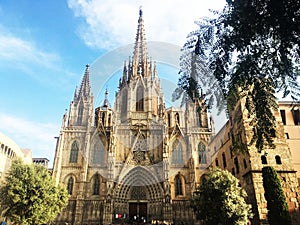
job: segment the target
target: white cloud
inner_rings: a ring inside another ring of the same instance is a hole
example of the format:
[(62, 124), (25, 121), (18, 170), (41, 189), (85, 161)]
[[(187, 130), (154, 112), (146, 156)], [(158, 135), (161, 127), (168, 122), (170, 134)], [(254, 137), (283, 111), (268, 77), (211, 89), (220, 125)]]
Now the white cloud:
[[(63, 60), (59, 54), (51, 52), (44, 51), (37, 47), (34, 41), (25, 40), (13, 34), (8, 32), (7, 30), (0, 26), (0, 65), (2, 69), (6, 67), (11, 69), (12, 68), (18, 70), (27, 75), (40, 82), (56, 86), (58, 85), (62, 87), (69, 83), (68, 80), (69, 78), (74, 76), (74, 73), (66, 70), (62, 65)], [(64, 76), (57, 76), (57, 74), (64, 74)]]
[(36, 47), (35, 48), (34, 44), (28, 41), (23, 40), (10, 34), (8, 34), (1, 29), (0, 38), (0, 59), (4, 60), (8, 60), (10, 61), (26, 63), (30, 62), (31, 63), (35, 63), (43, 66), (47, 68), (52, 67), (54, 63), (60, 60), (59, 56), (55, 54), (51, 53), (47, 53), (40, 50)]
[(107, 0), (69, 0), (68, 5), (74, 12), (75, 16), (79, 17), (83, 17), (85, 21), (85, 25), (79, 28), (79, 34), (86, 44), (93, 47), (108, 49), (114, 48), (126, 44), (134, 42), (134, 36), (136, 32), (139, 6), (142, 5), (144, 14), (145, 26), (147, 40), (152, 41), (163, 41), (168, 42), (182, 46), (188, 33), (197, 28), (193, 21), (209, 14), (209, 9), (222, 9), (225, 4), (225, 0), (212, 0), (208, 1), (190, 0), (185, 1), (179, 0), (156, 0), (148, 1), (142, 0), (138, 1), (128, 0), (123, 1), (117, 0), (105, 1)]
[(5, 114), (0, 112), (0, 125), (1, 123), (0, 131), (13, 140), (17, 143), (20, 148), (27, 148), (31, 149), (34, 157), (44, 157), (48, 158), (53, 163), (53, 159), (55, 150), (55, 142), (54, 137), (58, 135), (59, 129), (59, 124), (41, 123), (26, 120), (23, 118), (16, 117), (12, 115)]

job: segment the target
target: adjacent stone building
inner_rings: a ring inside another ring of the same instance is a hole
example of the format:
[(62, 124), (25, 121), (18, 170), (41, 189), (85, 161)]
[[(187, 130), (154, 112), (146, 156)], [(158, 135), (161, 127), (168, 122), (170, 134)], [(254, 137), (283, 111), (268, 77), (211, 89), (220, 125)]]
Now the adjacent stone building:
[[(249, 145), (253, 134), (253, 128), (250, 124), (250, 120), (248, 116), (248, 112), (245, 106), (245, 99), (241, 99), (233, 110), (229, 114), (229, 120), (217, 134), (212, 139), (209, 145), (210, 163), (212, 167), (219, 167), (228, 170), (239, 179), (241, 185), (246, 191), (248, 195), (247, 201), (252, 204), (252, 210), (255, 217), (251, 220), (251, 224), (268, 224), (267, 217), (267, 203), (264, 196), (264, 191), (262, 177), (262, 168), (265, 166), (271, 166), (275, 168), (281, 180), (282, 186), (284, 190), (290, 213), (293, 220), (293, 224), (300, 224), (299, 204), (300, 200), (299, 195), (299, 185), (295, 168), (295, 162), (299, 162), (299, 158), (293, 158), (299, 154), (299, 144), (296, 148), (296, 145), (289, 147), (289, 142), (286, 138), (288, 130), (295, 129), (298, 127), (294, 127), (285, 128), (282, 119), (284, 104), (280, 103), (278, 111), (274, 112), (276, 119), (276, 128), (274, 141), (275, 149), (265, 149), (259, 152), (254, 145)], [(293, 130), (290, 135), (297, 135), (297, 131)], [(287, 120), (290, 122), (290, 118)]]
[(32, 162), (37, 165), (41, 165), (46, 168), (48, 169), (48, 165), (49, 161), (47, 158), (32, 158)]
[(5, 178), (5, 175), (9, 170), (11, 166), (12, 161), (16, 159), (20, 159), (29, 164), (32, 162), (32, 151), (29, 149), (21, 149), (12, 139), (1, 133), (0, 134), (0, 183), (4, 182)]
[(294, 166), (295, 171), (296, 169), (298, 181), (300, 184), (300, 112), (299, 114), (300, 103), (297, 103), (289, 101), (283, 101), (279, 102), (279, 110), (281, 118), (284, 128), (284, 134), (286, 141), (290, 147), (292, 159)]

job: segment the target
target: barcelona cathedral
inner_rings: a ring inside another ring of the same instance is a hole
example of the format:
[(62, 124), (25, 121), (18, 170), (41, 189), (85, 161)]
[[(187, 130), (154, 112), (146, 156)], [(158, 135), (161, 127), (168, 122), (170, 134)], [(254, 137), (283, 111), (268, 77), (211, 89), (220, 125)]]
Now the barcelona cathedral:
[(207, 173), (207, 168), (216, 166), (231, 171), (240, 181), (241, 185), (248, 193), (248, 200), (252, 205), (254, 216), (250, 224), (268, 224), (266, 218), (267, 213), (262, 184), (261, 169), (264, 164), (273, 165), (278, 170), (283, 181), (290, 211), (294, 213), (294, 221), (297, 221), (299, 206), (298, 183), (289, 148), (285, 138), (282, 123), (278, 113), (278, 137), (275, 141), (279, 147), (271, 154), (259, 153), (250, 146), (247, 153), (242, 154), (229, 151), (235, 137), (247, 142), (251, 131), (244, 112), (243, 102), (239, 103), (227, 122), (218, 134), (214, 134), (214, 124), (208, 113), (202, 96), (196, 101), (187, 101), (184, 107), (178, 108), (172, 107), (166, 108), (156, 66), (148, 57), (142, 11), (140, 10), (136, 37), (132, 57), (125, 65), (113, 106), (109, 103), (107, 91), (100, 106), (94, 107), (94, 97), (91, 91), (89, 66), (87, 65), (80, 87), (75, 93), (68, 112), (64, 115), (55, 153), (53, 176), (57, 183), (63, 183), (67, 189), (70, 196), (68, 205), (55, 220), (53, 224), (62, 225), (67, 224), (78, 225), (141, 224), (180, 224), (191, 225), (196, 224), (195, 216), (190, 206), (190, 201), (197, 186), (201, 185)]

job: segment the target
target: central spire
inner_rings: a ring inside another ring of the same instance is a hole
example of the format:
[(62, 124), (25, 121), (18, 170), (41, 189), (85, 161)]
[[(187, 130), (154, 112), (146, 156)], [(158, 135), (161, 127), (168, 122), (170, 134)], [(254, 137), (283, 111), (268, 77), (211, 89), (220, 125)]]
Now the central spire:
[(140, 6), (139, 15), (137, 32), (136, 36), (134, 49), (133, 56), (133, 62), (137, 64), (139, 65), (137, 66), (142, 66), (142, 65), (147, 63), (148, 54), (147, 51), (146, 40), (145, 35), (144, 24), (142, 8)]
[(123, 77), (120, 79), (119, 84), (119, 88), (123, 87), (125, 85), (129, 82), (136, 79), (140, 79), (141, 77), (146, 78), (152, 78), (152, 60), (148, 60), (148, 55), (146, 43), (145, 32), (144, 26), (143, 13), (141, 7), (140, 7), (139, 11), (139, 15), (137, 31), (134, 47), (133, 56), (132, 58), (129, 58), (128, 64), (126, 67), (126, 61), (124, 62)]

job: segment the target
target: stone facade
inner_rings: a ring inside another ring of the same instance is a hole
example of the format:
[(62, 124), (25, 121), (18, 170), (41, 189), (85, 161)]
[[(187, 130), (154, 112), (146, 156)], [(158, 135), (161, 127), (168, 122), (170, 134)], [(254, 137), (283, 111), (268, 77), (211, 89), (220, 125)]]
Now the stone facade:
[[(55, 219), (54, 224), (76, 224), (91, 225), (119, 223), (131, 221), (173, 224), (195, 224), (195, 218), (188, 204), (193, 192), (205, 177), (209, 167), (217, 166), (230, 171), (240, 180), (241, 185), (248, 193), (247, 201), (252, 204), (254, 216), (250, 224), (267, 224), (267, 212), (261, 171), (263, 166), (270, 165), (274, 167), (280, 176), (294, 224), (299, 224), (299, 197), (298, 184), (295, 167), (299, 160), (297, 149), (299, 145), (297, 138), (298, 127), (291, 131), (289, 126), (290, 114), (285, 125), (282, 121), (282, 110), (274, 113), (277, 120), (276, 128), (275, 149), (266, 149), (259, 154), (255, 147), (249, 145), (253, 130), (249, 123), (243, 98), (230, 113), (230, 119), (215, 136), (213, 124), (208, 118), (207, 110), (202, 96), (194, 102), (187, 102), (183, 108), (166, 108), (163, 95), (161, 91), (156, 65), (148, 58), (142, 12), (140, 12), (133, 56), (124, 66), (123, 74), (121, 78), (113, 107), (109, 104), (107, 91), (102, 105), (94, 108), (94, 100), (89, 81), (89, 66), (87, 66), (79, 90), (76, 89), (69, 111), (64, 115), (55, 153), (53, 175), (57, 183), (62, 182), (67, 187), (70, 197), (68, 207)], [(287, 134), (294, 139), (286, 140)]]
[(274, 139), (275, 149), (265, 149), (259, 153), (254, 145), (250, 145), (251, 138), (253, 134), (253, 127), (250, 127), (247, 109), (245, 107), (244, 98), (238, 102), (235, 108), (230, 114), (230, 119), (216, 136), (215, 135), (209, 145), (210, 162), (213, 167), (217, 166), (223, 169), (228, 170), (238, 178), (242, 187), (246, 190), (248, 197), (247, 201), (252, 204), (254, 216), (250, 224), (268, 224), (267, 217), (267, 203), (264, 196), (264, 191), (261, 171), (264, 166), (273, 166), (281, 179), (282, 185), (293, 221), (293, 224), (300, 224), (299, 203), (299, 184), (297, 179), (295, 167), (292, 158), (291, 151), (285, 137), (284, 127), (280, 115), (279, 111), (274, 112), (276, 119), (276, 136)]
[(294, 166), (294, 168), (297, 172), (297, 176), (299, 184), (300, 182), (300, 154), (299, 150), (300, 142), (300, 116), (299, 109), (300, 105), (299, 103), (295, 104), (295, 102), (286, 101), (279, 102), (279, 111), (284, 128), (284, 132), (285, 138), (289, 146), (291, 151), (292, 159)]
[(32, 161), (32, 151), (29, 149), (22, 149), (11, 139), (5, 135), (1, 133), (0, 134), (0, 183), (4, 182), (6, 173), (8, 172), (11, 166), (12, 161), (16, 159), (20, 159), (21, 160), (25, 163), (30, 164)]
[(114, 107), (111, 107), (106, 94), (103, 104), (95, 109), (89, 81), (89, 65), (87, 67), (79, 90), (76, 90), (68, 112), (64, 115), (60, 134), (58, 139), (54, 162), (53, 175), (57, 182), (65, 183), (70, 195), (69, 205), (56, 219), (55, 224), (108, 224), (125, 222), (129, 220), (134, 221), (159, 223), (194, 224), (194, 216), (189, 206), (189, 201), (195, 188), (200, 182), (200, 177), (203, 172), (202, 168), (207, 168), (207, 148), (212, 132), (209, 123), (206, 108), (201, 97), (196, 103), (188, 102), (184, 108), (166, 108), (163, 95), (161, 91), (156, 65), (148, 58), (142, 13), (140, 12), (133, 56), (124, 66), (124, 71), (116, 95)]

